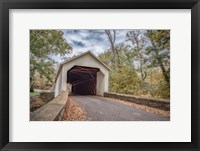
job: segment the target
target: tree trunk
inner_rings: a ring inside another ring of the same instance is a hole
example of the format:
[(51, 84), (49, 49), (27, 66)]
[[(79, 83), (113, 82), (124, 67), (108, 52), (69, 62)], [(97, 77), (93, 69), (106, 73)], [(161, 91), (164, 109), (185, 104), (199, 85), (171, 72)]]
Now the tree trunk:
[(105, 30), (105, 32), (108, 37), (109, 41), (111, 45), (112, 53), (113, 51), (114, 65), (115, 69), (117, 69), (118, 68), (116, 54), (117, 56), (114, 44), (115, 40), (115, 38), (116, 34), (114, 30), (113, 35), (112, 37), (110, 30)]
[(156, 58), (161, 69), (166, 82), (169, 83), (170, 83), (169, 77), (165, 68), (160, 57), (158, 53), (158, 51), (155, 47), (156, 57)]
[(161, 69), (166, 82), (169, 84), (170, 82), (170, 77), (169, 77), (165, 68), (162, 62), (162, 60), (160, 56), (156, 47), (151, 38), (150, 38), (152, 45), (156, 54), (156, 59)]

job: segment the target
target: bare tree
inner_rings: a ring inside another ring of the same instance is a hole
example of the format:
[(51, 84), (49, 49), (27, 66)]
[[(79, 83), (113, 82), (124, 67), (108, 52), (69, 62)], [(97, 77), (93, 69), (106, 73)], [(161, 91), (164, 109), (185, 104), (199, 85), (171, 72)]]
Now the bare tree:
[(114, 30), (105, 30), (105, 32), (107, 36), (111, 46), (111, 51), (112, 49), (114, 63), (115, 69), (117, 69), (120, 63), (119, 54), (115, 47), (116, 33), (116, 31)]
[(138, 69), (140, 73), (142, 81), (143, 79), (144, 81), (147, 76), (147, 74), (145, 68), (145, 58), (143, 50), (144, 50), (145, 44), (145, 38), (141, 32), (142, 31), (136, 30), (136, 31), (132, 31), (128, 32), (126, 36), (129, 41), (131, 41), (132, 44), (134, 48), (132, 49), (133, 51), (133, 55), (136, 62), (137, 59), (138, 63), (138, 67), (139, 65)]

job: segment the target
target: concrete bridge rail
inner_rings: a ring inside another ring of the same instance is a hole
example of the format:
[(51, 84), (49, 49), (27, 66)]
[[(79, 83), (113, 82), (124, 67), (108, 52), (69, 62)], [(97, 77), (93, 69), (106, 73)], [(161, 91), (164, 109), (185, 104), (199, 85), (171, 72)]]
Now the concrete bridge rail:
[(64, 110), (68, 97), (68, 95), (67, 91), (62, 91), (61, 94), (56, 97), (51, 101), (45, 105), (31, 113), (30, 117), (30, 121), (56, 121), (61, 120)]

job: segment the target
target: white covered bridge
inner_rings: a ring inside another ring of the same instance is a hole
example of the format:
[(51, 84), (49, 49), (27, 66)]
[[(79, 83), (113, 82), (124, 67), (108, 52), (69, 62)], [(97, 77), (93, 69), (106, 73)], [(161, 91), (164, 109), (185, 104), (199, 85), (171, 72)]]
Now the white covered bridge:
[(108, 90), (109, 67), (108, 67), (102, 62), (92, 53), (89, 51), (86, 52), (69, 60), (62, 62), (57, 72), (55, 83), (54, 87), (55, 97), (59, 95), (63, 89), (65, 92), (68, 88), (70, 84), (71, 87), (71, 93), (77, 94), (88, 95), (98, 95), (103, 96), (104, 92), (107, 92)]

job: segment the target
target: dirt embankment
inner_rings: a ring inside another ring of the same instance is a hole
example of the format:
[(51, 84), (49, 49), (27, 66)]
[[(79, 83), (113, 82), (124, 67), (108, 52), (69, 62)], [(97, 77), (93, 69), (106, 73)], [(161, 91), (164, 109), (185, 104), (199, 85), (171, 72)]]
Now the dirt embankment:
[(44, 105), (47, 103), (42, 99), (38, 97), (40, 96), (31, 96), (30, 99), (30, 111), (32, 112)]

